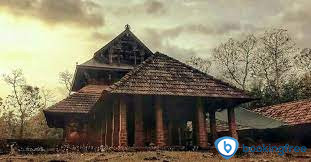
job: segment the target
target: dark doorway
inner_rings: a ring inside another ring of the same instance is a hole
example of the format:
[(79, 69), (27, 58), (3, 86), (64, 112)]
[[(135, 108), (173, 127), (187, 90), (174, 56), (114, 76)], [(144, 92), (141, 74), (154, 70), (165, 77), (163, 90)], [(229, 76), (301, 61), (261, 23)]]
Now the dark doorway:
[(128, 142), (128, 146), (132, 146), (134, 145), (134, 141), (135, 135), (134, 137), (135, 131), (135, 119), (134, 117), (135, 113), (134, 109), (133, 104), (129, 104), (129, 106), (127, 112), (127, 126), (128, 134), (127, 132)]

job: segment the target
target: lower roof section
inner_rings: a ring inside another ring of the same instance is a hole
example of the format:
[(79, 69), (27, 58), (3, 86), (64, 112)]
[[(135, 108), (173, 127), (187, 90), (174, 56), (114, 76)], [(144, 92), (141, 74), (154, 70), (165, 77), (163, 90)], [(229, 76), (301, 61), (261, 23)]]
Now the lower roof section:
[(255, 109), (254, 112), (256, 112), (264, 116), (278, 120), (283, 122), (287, 124), (288, 125), (294, 125), (311, 123), (311, 99), (306, 99), (308, 100), (303, 100), (274, 105)]
[[(241, 107), (237, 108), (236, 107), (235, 112), (236, 122), (238, 126), (243, 126), (242, 128), (238, 127), (239, 130), (244, 129), (260, 129), (277, 128), (282, 126), (286, 124), (286, 123), (283, 122), (270, 117), (264, 116), (252, 111), (246, 109)], [(217, 119), (226, 123), (225, 126), (227, 126), (228, 120), (227, 112), (226, 110), (222, 110), (224, 111), (216, 112), (216, 119)], [(221, 129), (225, 127), (220, 128), (221, 131), (226, 131), (225, 129)]]
[(107, 85), (87, 85), (81, 89), (77, 92), (72, 94), (66, 98), (52, 106), (43, 112), (48, 113), (52, 112), (65, 113), (88, 113), (92, 108), (99, 100), (101, 97), (103, 93), (105, 93), (108, 87)]

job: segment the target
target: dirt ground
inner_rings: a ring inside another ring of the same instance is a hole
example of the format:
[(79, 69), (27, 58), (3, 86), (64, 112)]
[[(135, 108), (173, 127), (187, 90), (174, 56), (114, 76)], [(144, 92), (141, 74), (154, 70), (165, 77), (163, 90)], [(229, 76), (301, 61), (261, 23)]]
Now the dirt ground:
[(288, 155), (280, 156), (276, 154), (272, 153), (268, 153), (236, 155), (232, 158), (230, 160), (226, 160), (217, 153), (204, 152), (174, 151), (146, 151), (144, 152), (115, 152), (93, 153), (87, 153), (83, 154), (79, 153), (55, 154), (26, 155), (14, 155), (16, 156), (8, 155), (0, 155), (0, 161), (11, 162), (24, 162), (59, 161), (81, 162), (84, 161), (145, 161), (143, 162), (154, 161), (168, 162), (175, 161), (187, 162), (189, 161), (193, 162), (206, 161), (244, 161), (246, 162), (251, 161), (255, 162), (260, 161), (260, 162), (273, 161), (311, 161), (311, 156), (303, 155)]

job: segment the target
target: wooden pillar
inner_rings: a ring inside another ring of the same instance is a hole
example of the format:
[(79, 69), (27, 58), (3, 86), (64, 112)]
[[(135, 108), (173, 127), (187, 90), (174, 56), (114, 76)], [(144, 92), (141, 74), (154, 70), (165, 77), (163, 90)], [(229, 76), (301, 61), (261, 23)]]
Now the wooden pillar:
[(107, 113), (108, 112), (104, 111), (104, 118), (102, 122), (102, 131), (103, 129), (102, 136), (102, 145), (105, 146), (106, 146), (106, 142), (107, 130)]
[(217, 135), (216, 122), (215, 111), (210, 111), (209, 114), (210, 130), (213, 142), (212, 140), (212, 142), (213, 144), (216, 139), (217, 139)]
[(134, 125), (135, 129), (134, 136), (135, 137), (134, 146), (139, 147), (145, 146), (144, 145), (144, 132), (143, 127), (144, 129), (143, 122), (143, 112), (142, 101), (142, 97), (140, 96), (136, 96), (134, 97), (135, 109), (135, 127)]
[(119, 106), (120, 110), (119, 109), (120, 114), (119, 112), (120, 115), (119, 120), (120, 118), (119, 124), (120, 122), (119, 131), (119, 146), (128, 146), (127, 125), (127, 105), (125, 101), (124, 97), (120, 97), (120, 102)]
[(230, 136), (238, 140), (237, 127), (235, 117), (234, 108), (228, 108), (228, 116), (229, 132)]
[(113, 104), (112, 107), (108, 109), (107, 108), (107, 113), (106, 118), (107, 116), (106, 127), (106, 133), (107, 131), (105, 138), (107, 147), (108, 146), (113, 146), (113, 106), (114, 108)]
[(109, 64), (112, 64), (113, 60), (112, 59), (113, 55), (112, 57), (113, 53), (113, 48), (110, 48), (108, 52)]
[(67, 141), (68, 129), (67, 123), (65, 123), (65, 125), (63, 129), (63, 140), (66, 144)]
[(120, 124), (120, 98), (118, 97), (119, 98), (115, 98), (115, 103), (113, 107), (113, 146), (119, 146), (119, 140)]
[(173, 145), (173, 121), (171, 120), (169, 120), (168, 127), (168, 145)]
[(155, 110), (156, 126), (156, 145), (162, 147), (160, 146), (165, 146), (164, 131), (163, 114), (163, 109), (161, 103), (161, 98), (158, 96), (156, 96), (155, 99)]
[(196, 132), (197, 138), (196, 136), (198, 146), (202, 148), (207, 148), (208, 144), (207, 143), (207, 139), (206, 124), (205, 119), (206, 121), (205, 115), (206, 117), (204, 110), (202, 100), (203, 99), (199, 98), (197, 99), (196, 116)]

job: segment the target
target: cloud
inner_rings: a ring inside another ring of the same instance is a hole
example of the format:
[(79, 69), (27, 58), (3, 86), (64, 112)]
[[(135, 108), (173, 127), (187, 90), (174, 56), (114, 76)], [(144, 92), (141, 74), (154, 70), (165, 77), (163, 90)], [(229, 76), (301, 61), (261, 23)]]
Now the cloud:
[(173, 41), (169, 41), (169, 39), (173, 39), (177, 37), (181, 32), (181, 30), (177, 30), (180, 28), (161, 30), (156, 30), (152, 28), (145, 28), (144, 32), (143, 39), (147, 46), (154, 51), (158, 51), (169, 55), (175, 58), (182, 59), (186, 59), (197, 54), (195, 50), (190, 48), (184, 48), (177, 45), (173, 44)]
[(161, 14), (166, 12), (164, 4), (162, 2), (154, 0), (149, 0), (145, 2), (143, 6), (145, 7), (145, 9), (146, 13), (151, 14)]
[(280, 24), (284, 26), (294, 37), (297, 41), (297, 45), (302, 48), (309, 47), (311, 47), (310, 43), (311, 41), (311, 35), (310, 30), (311, 18), (310, 20), (311, 12), (311, 2), (309, 1), (303, 0), (298, 2), (300, 2), (301, 3), (297, 3), (296, 1), (293, 2), (287, 7), (284, 10), (280, 15)]
[(107, 34), (100, 32), (96, 31), (91, 33), (89, 38), (91, 39), (89, 40), (98, 41), (103, 41), (107, 42), (113, 39), (114, 37), (115, 36), (111, 34)]
[(217, 26), (217, 25), (212, 26), (210, 25), (194, 24), (186, 25), (183, 27), (185, 32), (195, 32), (201, 34), (223, 34), (227, 33), (231, 31), (241, 30), (241, 25), (238, 23), (224, 23), (222, 24)]
[(134, 15), (136, 19), (138, 15), (139, 16), (146, 16), (163, 15), (168, 11), (168, 7), (166, 2), (165, 4), (164, 1), (154, 0), (147, 0), (143, 1), (139, 1), (139, 3), (134, 3), (133, 1), (129, 1), (125, 4), (112, 5), (107, 3), (106, 7), (115, 15), (122, 16), (129, 16)]
[(96, 27), (104, 25), (104, 18), (97, 10), (101, 7), (92, 1), (76, 0), (20, 0), (0, 0), (0, 10), (2, 9), (16, 16), (25, 16), (38, 19), (45, 23), (50, 25), (61, 24), (69, 24), (76, 25), (82, 27)]
[(224, 22), (224, 23), (217, 25), (197, 24), (190, 24), (179, 25), (177, 26), (164, 29), (159, 29), (147, 28), (146, 30), (150, 33), (155, 32), (157, 31), (162, 33), (162, 37), (166, 37), (175, 38), (181, 34), (184, 33), (198, 34), (209, 35), (221, 35), (234, 31), (240, 31), (244, 29), (251, 30), (257, 30), (257, 29), (254, 25), (248, 24), (242, 25), (238, 23), (230, 23)]

